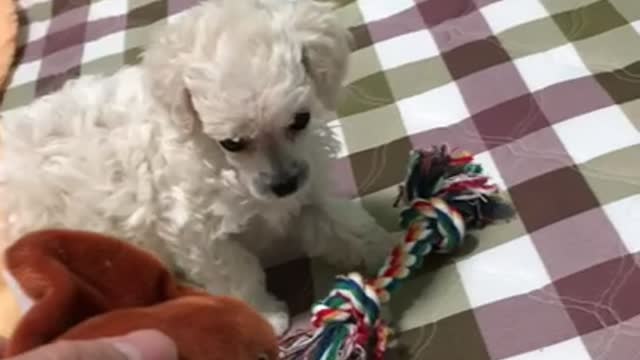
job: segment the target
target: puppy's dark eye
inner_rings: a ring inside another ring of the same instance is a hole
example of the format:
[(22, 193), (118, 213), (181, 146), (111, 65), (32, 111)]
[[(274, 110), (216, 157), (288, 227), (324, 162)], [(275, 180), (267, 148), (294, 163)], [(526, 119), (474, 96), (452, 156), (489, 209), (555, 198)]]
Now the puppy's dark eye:
[(243, 150), (247, 147), (248, 143), (248, 141), (244, 139), (240, 138), (238, 139), (226, 139), (219, 142), (222, 147), (226, 150), (230, 152), (238, 152)]
[(303, 130), (308, 126), (311, 116), (309, 112), (300, 112), (295, 114), (293, 123), (288, 128), (294, 131), (299, 131)]

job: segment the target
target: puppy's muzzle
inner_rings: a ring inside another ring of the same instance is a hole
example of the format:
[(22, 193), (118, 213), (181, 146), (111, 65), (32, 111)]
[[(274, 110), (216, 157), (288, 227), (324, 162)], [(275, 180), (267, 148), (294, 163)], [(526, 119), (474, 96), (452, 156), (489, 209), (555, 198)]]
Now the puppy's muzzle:
[(299, 181), (298, 177), (293, 176), (287, 178), (280, 182), (275, 183), (271, 186), (271, 190), (275, 195), (279, 197), (283, 197), (291, 194), (297, 191), (299, 185)]
[(281, 173), (273, 177), (270, 186), (270, 191), (278, 197), (285, 197), (294, 193), (302, 187), (306, 181), (308, 176), (308, 166), (305, 164), (297, 164), (292, 167), (290, 171)]

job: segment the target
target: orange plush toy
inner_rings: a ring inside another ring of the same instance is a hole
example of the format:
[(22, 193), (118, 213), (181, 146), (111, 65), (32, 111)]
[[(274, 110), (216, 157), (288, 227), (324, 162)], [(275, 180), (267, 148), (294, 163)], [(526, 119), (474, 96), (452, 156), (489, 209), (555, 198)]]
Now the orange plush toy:
[(123, 335), (135, 330), (153, 328), (162, 331), (176, 342), (181, 360), (276, 360), (278, 355), (277, 339), (270, 325), (258, 314), (242, 302), (224, 297), (211, 296), (203, 292), (181, 285), (160, 262), (148, 254), (122, 241), (92, 233), (75, 231), (49, 230), (29, 234), (7, 249), (5, 256), (8, 281), (25, 301), (26, 311), (10, 338), (4, 356), (13, 356), (45, 344), (59, 340), (78, 340)]

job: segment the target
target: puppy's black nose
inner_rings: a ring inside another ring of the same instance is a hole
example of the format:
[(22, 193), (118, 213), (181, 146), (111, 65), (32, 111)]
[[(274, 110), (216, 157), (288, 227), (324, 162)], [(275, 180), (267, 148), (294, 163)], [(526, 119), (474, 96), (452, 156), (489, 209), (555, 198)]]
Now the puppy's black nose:
[(273, 193), (279, 197), (284, 197), (293, 193), (298, 190), (299, 182), (297, 176), (291, 176), (286, 178), (271, 185), (271, 189)]

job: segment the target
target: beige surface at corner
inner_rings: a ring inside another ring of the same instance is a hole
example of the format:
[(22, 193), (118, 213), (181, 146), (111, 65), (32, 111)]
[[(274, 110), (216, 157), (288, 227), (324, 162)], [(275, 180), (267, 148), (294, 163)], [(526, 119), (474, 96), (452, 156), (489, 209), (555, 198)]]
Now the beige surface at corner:
[(14, 0), (0, 0), (0, 87), (2, 86), (7, 76), (11, 64), (13, 60), (13, 56), (15, 51), (17, 28), (17, 19)]

